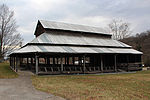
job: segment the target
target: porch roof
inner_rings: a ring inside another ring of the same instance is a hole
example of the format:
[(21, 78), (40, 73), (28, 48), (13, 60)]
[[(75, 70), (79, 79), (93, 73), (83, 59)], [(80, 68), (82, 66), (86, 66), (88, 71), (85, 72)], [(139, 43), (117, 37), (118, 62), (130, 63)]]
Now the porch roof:
[(103, 46), (118, 47), (125, 47), (129, 48), (132, 47), (128, 45), (119, 41), (111, 39), (103, 38), (96, 37), (84, 36), (81, 34), (71, 34), (67, 35), (69, 34), (66, 35), (62, 34), (64, 35), (57, 33), (58, 34), (54, 33), (53, 33), (49, 32), (51, 33), (44, 33), (32, 40), (30, 43), (37, 43), (41, 44), (39, 43), (43, 44), (41, 43), (52, 44), (60, 44), (64, 45), (62, 44), (66, 45), (64, 44), (73, 45), (78, 45), (82, 46), (86, 45), (97, 46)]
[(81, 53), (100, 53), (113, 54), (111, 53), (120, 54), (142, 54), (142, 52), (140, 52), (131, 48), (113, 48), (97, 47), (87, 47), (71, 46), (57, 46), (51, 45), (53, 46), (45, 45), (26, 45), (26, 46), (20, 49), (13, 52), (13, 53), (17, 54), (22, 53), (72, 53), (76, 54)]

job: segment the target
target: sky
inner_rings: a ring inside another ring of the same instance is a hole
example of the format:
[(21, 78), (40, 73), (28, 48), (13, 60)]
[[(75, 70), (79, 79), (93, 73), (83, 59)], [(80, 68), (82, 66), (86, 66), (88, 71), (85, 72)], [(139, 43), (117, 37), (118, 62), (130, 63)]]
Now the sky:
[(130, 26), (132, 30), (132, 35), (134, 35), (150, 29), (150, 0), (0, 0), (0, 4), (6, 4), (15, 14), (15, 18), (17, 22), (17, 26), (19, 24), (18, 31), (22, 36), (24, 40), (24, 44), (31, 41), (35, 36), (34, 35), (35, 28), (38, 20), (46, 20), (70, 23), (77, 24), (93, 26), (104, 28), (106, 28), (110, 22), (114, 19), (121, 19), (125, 22), (131, 23), (130, 24)]

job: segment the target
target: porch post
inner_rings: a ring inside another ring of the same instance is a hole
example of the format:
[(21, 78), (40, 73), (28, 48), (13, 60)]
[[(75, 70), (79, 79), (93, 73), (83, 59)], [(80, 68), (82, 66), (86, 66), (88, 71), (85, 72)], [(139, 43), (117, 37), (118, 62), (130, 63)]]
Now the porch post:
[(103, 72), (103, 58), (101, 54), (101, 72)]
[(33, 58), (31, 56), (31, 65), (33, 65)]
[(63, 72), (63, 60), (61, 56), (61, 72)]
[(38, 56), (36, 54), (35, 58), (36, 66), (35, 65), (36, 69), (35, 67), (36, 71), (36, 75), (38, 75)]
[(27, 59), (27, 66), (29, 62), (28, 56)]
[(15, 61), (16, 61), (14, 56), (14, 65), (13, 69), (15, 70)]
[(11, 60), (11, 56), (9, 60), (10, 64), (10, 68), (11, 66), (11, 62), (12, 64)]
[(129, 70), (129, 58), (127, 54), (127, 73)]
[(15, 70), (17, 73), (18, 69), (18, 57), (16, 57), (16, 68)]
[(86, 68), (85, 63), (85, 54), (83, 57), (83, 68), (84, 74), (86, 69), (85, 66)]
[(47, 62), (48, 66), (50, 63), (50, 59), (51, 58), (47, 57)]
[(117, 55), (115, 53), (114, 57), (115, 61), (114, 67), (114, 71), (117, 72), (117, 62), (116, 57)]
[(75, 63), (75, 57), (73, 55), (72, 59), (73, 57), (73, 66)]
[(13, 55), (11, 58), (11, 67), (13, 70)]

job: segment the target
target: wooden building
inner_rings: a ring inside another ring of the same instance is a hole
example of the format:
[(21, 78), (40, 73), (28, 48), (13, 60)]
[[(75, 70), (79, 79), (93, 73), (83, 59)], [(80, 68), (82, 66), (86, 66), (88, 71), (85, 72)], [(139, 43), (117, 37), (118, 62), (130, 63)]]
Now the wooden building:
[(54, 74), (77, 73), (90, 73), (111, 72), (123, 71), (142, 70), (141, 61), (142, 52), (132, 49), (132, 47), (128, 45), (116, 40), (112, 40), (111, 37), (112, 35), (108, 33), (105, 33), (103, 29), (100, 28), (81, 25), (71, 24), (58, 22), (39, 20), (36, 27), (35, 34), (34, 32), (35, 37), (32, 41), (28, 43), (24, 46), (18, 50), (13, 52), (10, 56), (10, 67), (16, 71), (19, 69), (17, 68), (22, 68), (30, 70), (36, 73), (37, 74)]

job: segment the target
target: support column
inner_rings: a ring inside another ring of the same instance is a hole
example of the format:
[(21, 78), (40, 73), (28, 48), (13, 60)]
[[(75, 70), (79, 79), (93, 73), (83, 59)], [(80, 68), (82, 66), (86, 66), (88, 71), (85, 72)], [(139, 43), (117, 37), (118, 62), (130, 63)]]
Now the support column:
[(129, 70), (128, 71), (129, 68), (129, 58), (127, 54), (127, 73)]
[(114, 60), (115, 62), (114, 67), (114, 71), (117, 72), (117, 61), (116, 56), (118, 55), (114, 55)]
[(29, 60), (27, 56), (27, 66), (29, 64)]
[(103, 58), (101, 54), (101, 72), (103, 72)]
[(10, 68), (12, 63), (11, 60), (11, 56), (9, 60), (10, 64)]
[(69, 57), (67, 57), (67, 65), (69, 65)]
[(38, 56), (36, 54), (35, 59), (36, 66), (35, 67), (36, 71), (36, 75), (38, 75)]
[(85, 54), (83, 57), (83, 68), (84, 74), (86, 69), (85, 62)]
[(18, 72), (19, 64), (19, 57), (16, 57), (16, 70), (14, 71)]
[(12, 63), (11, 66), (13, 70), (14, 62), (13, 60), (14, 60), (12, 56), (11, 61), (12, 59)]
[(55, 65), (55, 57), (53, 57), (53, 65)]
[(73, 61), (73, 66), (75, 63), (75, 57), (74, 56), (72, 57)]
[(47, 62), (48, 66), (50, 63), (50, 59), (51, 58), (47, 57)]
[(61, 56), (61, 72), (63, 72), (63, 60)]
[(18, 57), (16, 57), (16, 63), (15, 72), (17, 72), (18, 66)]
[(65, 55), (65, 65), (67, 65), (67, 57)]
[(33, 58), (31, 56), (31, 65), (33, 65)]
[(13, 67), (15, 71), (15, 61), (16, 61), (14, 56), (14, 67)]

